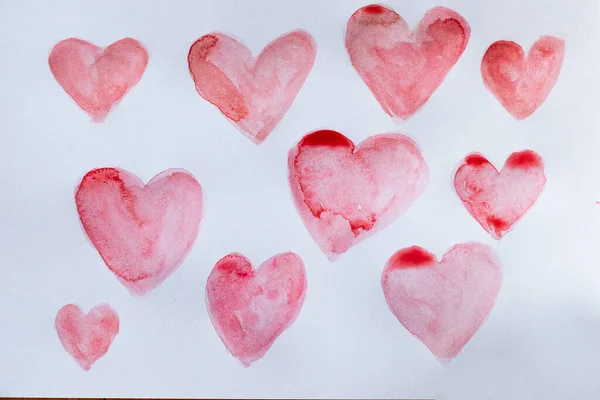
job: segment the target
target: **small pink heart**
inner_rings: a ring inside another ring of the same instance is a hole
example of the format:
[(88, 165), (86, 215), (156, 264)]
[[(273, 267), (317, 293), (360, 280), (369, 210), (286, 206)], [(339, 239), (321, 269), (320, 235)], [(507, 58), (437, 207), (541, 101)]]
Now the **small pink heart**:
[(288, 158), (289, 182), (296, 207), (308, 230), (323, 252), (332, 260), (352, 246), (387, 226), (406, 211), (424, 190), (428, 182), (429, 170), (416, 144), (409, 137), (399, 134), (386, 134), (371, 136), (357, 146), (338, 131), (322, 130), (308, 134), (290, 150)]
[(119, 319), (117, 313), (106, 304), (99, 305), (92, 309), (89, 313), (84, 315), (77, 305), (69, 304), (60, 309), (56, 317), (55, 325), (58, 336), (64, 348), (79, 364), (84, 370), (88, 371), (91, 367), (93, 363), (106, 354), (115, 337), (119, 331)]
[(290, 107), (306, 79), (314, 63), (316, 55), (316, 44), (308, 33), (301, 31), (293, 31), (273, 40), (255, 59), (247, 47), (228, 36), (218, 33), (213, 33), (203, 36), (191, 46), (188, 57), (189, 70), (194, 81), (198, 93), (206, 100), (214, 105), (245, 135), (258, 144), (265, 140)]
[(102, 168), (90, 171), (83, 178), (75, 194), (76, 205), (83, 228), (94, 246), (108, 267), (132, 294), (139, 295), (147, 293), (166, 279), (183, 261), (192, 247), (198, 232), (203, 212), (203, 198), (201, 186), (191, 174), (183, 170), (169, 169), (156, 176), (146, 185), (134, 175), (124, 170), (111, 168)]
[(398, 251), (389, 259), (382, 274), (381, 283), (388, 306), (404, 327), (424, 344), (441, 362), (446, 362), (454, 358), (480, 327), (490, 312), (500, 289), (502, 277), (500, 263), (495, 254), (490, 247), (476, 242), (470, 242), (453, 246), (438, 263), (436, 256), (417, 246), (410, 247)]
[(442, 82), (461, 56), (467, 45), (470, 35), (470, 28), (466, 20), (455, 11), (442, 7), (432, 8), (426, 13), (415, 30), (411, 32), (410, 28), (401, 16), (392, 10), (381, 5), (372, 4), (358, 9), (348, 21), (346, 35), (346, 46), (352, 65), (372, 92), (386, 113), (393, 117), (407, 119), (423, 106)]
[(279, 254), (265, 261), (258, 270), (254, 270), (249, 260), (240, 254), (232, 253), (219, 260), (212, 271), (207, 281), (206, 292), (208, 311), (215, 330), (232, 355), (240, 360), (246, 367), (263, 356), (283, 331), (291, 326), (299, 313), (303, 303), (306, 291), (306, 275), (302, 260), (294, 253)]
[(483, 81), (488, 90), (497, 98), (505, 109), (517, 119), (524, 119), (533, 113), (546, 99), (558, 79), (565, 53), (565, 44), (563, 40), (552, 36), (543, 36), (534, 43), (526, 57), (522, 47), (517, 43), (510, 41), (497, 41), (488, 48), (482, 60), (481, 71)]
[(142, 44), (132, 38), (126, 38), (118, 41), (103, 49), (83, 40), (72, 38), (59, 42), (53, 49), (49, 57), (49, 65), (52, 73), (59, 84), (73, 99), (77, 104), (97, 122), (102, 122), (115, 104), (119, 102), (131, 88), (137, 84), (143, 75), (149, 59), (148, 53)]
[(544, 173), (543, 159), (531, 149), (510, 154), (500, 174), (488, 160), (478, 153), (473, 153), (466, 156), (455, 174), (454, 185), (456, 192), (469, 212), (494, 239), (501, 239), (503, 235), (511, 230), (513, 225), (534, 205), (544, 187), (546, 180)]

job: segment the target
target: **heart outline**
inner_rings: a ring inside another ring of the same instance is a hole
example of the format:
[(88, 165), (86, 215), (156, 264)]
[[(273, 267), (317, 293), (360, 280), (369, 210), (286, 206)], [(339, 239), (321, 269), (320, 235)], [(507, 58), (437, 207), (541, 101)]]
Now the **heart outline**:
[(522, 120), (533, 114), (547, 99), (558, 80), (564, 59), (565, 49), (565, 43), (562, 39), (551, 36), (541, 36), (531, 47), (527, 55), (518, 43), (511, 41), (496, 41), (489, 46), (482, 58), (480, 70), (483, 82), (486, 88), (515, 119)]
[(301, 30), (293, 30), (271, 41), (255, 58), (247, 47), (239, 41), (223, 33), (215, 32), (203, 36), (191, 45), (188, 55), (188, 68), (198, 94), (214, 106), (243, 134), (257, 144), (262, 143), (281, 121), (292, 105), (304, 84), (314, 64), (316, 57), (316, 43), (308, 32)]
[(119, 40), (104, 48), (99, 47), (89, 42), (74, 38), (68, 38), (56, 44), (49, 55), (48, 62), (51, 71), (56, 80), (63, 89), (81, 109), (91, 116), (94, 122), (103, 122), (113, 107), (119, 103), (131, 89), (139, 83), (146, 69), (149, 59), (149, 55), (145, 47), (135, 39), (127, 38)]
[(507, 233), (525, 216), (534, 205), (543, 191), (546, 182), (543, 159), (540, 155), (531, 150), (515, 151), (507, 158), (500, 172), (481, 153), (471, 153), (464, 157), (454, 175), (453, 186), (457, 195), (469, 213), (492, 238), (499, 240)]
[[(156, 175), (146, 184), (134, 174), (119, 168), (98, 168), (90, 171), (83, 177), (75, 192), (75, 202), (81, 225), (85, 234), (97, 251), (108, 268), (131, 293), (139, 296), (147, 294), (179, 268), (191, 250), (198, 234), (203, 214), (204, 197), (202, 188), (193, 175), (182, 169), (168, 169)], [(169, 232), (165, 233), (167, 227)]]
[(73, 304), (69, 304), (62, 307), (58, 312), (55, 319), (55, 328), (60, 341), (66, 352), (70, 354), (85, 371), (89, 371), (93, 364), (107, 353), (116, 336), (119, 332), (120, 321), (117, 313), (107, 304), (101, 304), (95, 307), (85, 315), (78, 306)]
[[(206, 285), (206, 304), (210, 319), (217, 334), (229, 352), (246, 367), (263, 357), (282, 333), (292, 326), (301, 311), (306, 293), (307, 283), (305, 268), (302, 259), (292, 252), (278, 254), (266, 260), (256, 270), (246, 257), (238, 253), (231, 253), (219, 260), (208, 277)], [(283, 287), (285, 292), (282, 296), (277, 290)]]
[(382, 273), (380, 282), (389, 310), (408, 331), (426, 346), (441, 363), (446, 364), (454, 358), (480, 329), (487, 319), (493, 308), (502, 284), (501, 263), (493, 248), (478, 242), (469, 242), (455, 245), (445, 252), (439, 262), (434, 254), (417, 245), (399, 250), (388, 259)]
[[(416, 142), (407, 136), (399, 133), (382, 134), (370, 136), (357, 145), (341, 133), (331, 130), (317, 130), (306, 135), (288, 152), (288, 179), (295, 206), (305, 226), (314, 240), (330, 261), (336, 260), (338, 256), (357, 244), (386, 227), (406, 212), (425, 190), (429, 180), (429, 169)], [(317, 183), (316, 191), (329, 193), (318, 199), (312, 188), (306, 189), (300, 181), (304, 179), (303, 175), (320, 175), (313, 178)], [(340, 176), (340, 171), (359, 169), (359, 179), (347, 178), (348, 182), (330, 181), (334, 178)], [(335, 167), (317, 168), (321, 164), (327, 165), (334, 163), (328, 159), (335, 152), (340, 152), (339, 160), (334, 161), (341, 165)], [(336, 189), (318, 188), (328, 181)], [(345, 190), (349, 191), (348, 200), (339, 198)], [(386, 170), (378, 157), (390, 163)], [(383, 182), (374, 182), (373, 173)], [(307, 201), (307, 193), (316, 199)], [(395, 175), (387, 172), (394, 168)], [(374, 210), (371, 203), (379, 204)], [(373, 198), (364, 198), (367, 194)], [(305, 158), (303, 152), (308, 154)], [(409, 183), (404, 182), (405, 177)], [(305, 161), (300, 160), (303, 156)], [(328, 153), (327, 157), (322, 155)]]

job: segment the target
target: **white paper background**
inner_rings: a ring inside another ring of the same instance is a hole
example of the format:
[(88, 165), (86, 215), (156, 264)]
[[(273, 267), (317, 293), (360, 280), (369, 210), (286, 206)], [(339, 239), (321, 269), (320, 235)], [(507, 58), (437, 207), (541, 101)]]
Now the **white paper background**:
[[(414, 27), (427, 9), (440, 4), (460, 12), (473, 30), (466, 52), (425, 106), (408, 123), (396, 124), (383, 111), (350, 64), (344, 45), (345, 24), (352, 13), (367, 2), (354, 0), (242, 1), (0, 1), (0, 183), (0, 395), (28, 396), (247, 397), (437, 397), (443, 399), (600, 399), (600, 267), (598, 263), (600, 192), (598, 152), (598, 15), (596, 1), (496, 0), (395, 1), (389, 4)], [(421, 147), (431, 175), (428, 189), (407, 213), (383, 231), (348, 251), (337, 262), (329, 263), (308, 234), (294, 208), (287, 183), (287, 152), (306, 132), (321, 128), (336, 129), (358, 143), (372, 134), (399, 131), (410, 135)], [(132, 297), (106, 267), (82, 232), (73, 200), (74, 187), (89, 169), (107, 166), (123, 167), (146, 181), (167, 168), (185, 168), (196, 176), (205, 191), (205, 214), (195, 246), (179, 270), (145, 298)], [(379, 281), (386, 259), (398, 249), (418, 244), (440, 256), (454, 244), (474, 240), (494, 246), (503, 261), (504, 282), (491, 316), (453, 362), (443, 367), (417, 339), (407, 332), (386, 307)], [(263, 145), (256, 146), (197, 94), (187, 68), (187, 53), (193, 41), (214, 29), (240, 39), (256, 54), (277, 36), (300, 27), (314, 36), (319, 48), (315, 65), (291, 109)], [(209, 322), (204, 299), (205, 280), (217, 260), (233, 251), (244, 253), (257, 266), (268, 257), (290, 249), (301, 256), (307, 268), (308, 294), (296, 323), (281, 335), (263, 359), (246, 369), (228, 353)], [(142, 42), (150, 50), (150, 62), (141, 81), (101, 125), (92, 123), (53, 79), (46, 60), (56, 42), (74, 36), (104, 47), (128, 35)], [(545, 159), (547, 186), (532, 211), (498, 243), (470, 217), (452, 189), (452, 175), (462, 156), (479, 150), (500, 169), (510, 152), (531, 148)], [(482, 55), (492, 42), (502, 39), (516, 40), (527, 50), (538, 37), (547, 33), (566, 40), (566, 55), (560, 78), (545, 104), (525, 121), (515, 121), (483, 86), (479, 70)], [(66, 303), (78, 303), (84, 311), (106, 301), (118, 311), (122, 329), (107, 354), (86, 373), (61, 347), (54, 328), (55, 313)]]

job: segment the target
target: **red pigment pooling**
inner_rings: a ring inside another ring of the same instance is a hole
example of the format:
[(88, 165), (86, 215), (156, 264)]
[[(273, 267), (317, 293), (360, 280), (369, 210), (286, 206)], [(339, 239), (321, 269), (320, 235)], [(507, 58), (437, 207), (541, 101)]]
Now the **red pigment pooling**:
[(283, 331), (291, 326), (299, 313), (303, 303), (306, 291), (306, 277), (304, 265), (300, 257), (293, 253), (278, 254), (264, 262), (258, 270), (254, 270), (249, 260), (240, 254), (232, 253), (218, 261), (208, 279), (206, 289), (208, 311), (215, 330), (232, 355), (237, 358), (247, 367), (264, 355)]
[(491, 248), (481, 243), (473, 242), (455, 245), (443, 256), (441, 262), (433, 262), (420, 268), (405, 268), (401, 258), (395, 255), (408, 249), (401, 250), (389, 259), (382, 274), (381, 283), (386, 301), (390, 309), (404, 327), (417, 338), (442, 362), (447, 362), (454, 358), (477, 331), (491, 311), (500, 289), (502, 278), (500, 262)]
[(478, 166), (489, 163), (487, 159), (481, 155), (476, 153), (473, 153), (464, 158), (464, 162), (473, 166)]
[(183, 261), (190, 250), (196, 238), (203, 212), (203, 197), (201, 187), (192, 175), (185, 171), (173, 169), (165, 171), (155, 177), (146, 185), (134, 175), (124, 170), (111, 168), (94, 169), (84, 176), (75, 194), (76, 205), (84, 231), (108, 267), (133, 295), (144, 295), (165, 280)]
[(530, 150), (515, 152), (508, 158), (500, 174), (494, 166), (481, 155), (473, 154), (467, 156), (455, 174), (454, 185), (456, 192), (468, 211), (493, 238), (500, 239), (511, 230), (513, 225), (524, 216), (527, 211), (534, 205), (546, 182), (542, 158), (536, 153)]
[(512, 153), (506, 161), (506, 165), (512, 168), (520, 168), (524, 169), (533, 168), (538, 168), (543, 166), (543, 162), (540, 156), (534, 152), (530, 150), (525, 151)]
[(289, 151), (288, 161), (290, 186), (296, 207), (310, 234), (331, 261), (355, 244), (382, 229), (405, 212), (427, 186), (429, 172), (418, 148), (412, 140), (400, 134), (375, 135), (356, 146), (342, 134), (334, 131), (320, 131), (308, 135)]
[(400, 250), (393, 255), (389, 261), (393, 268), (405, 268), (424, 267), (436, 262), (435, 256), (431, 253), (418, 246), (413, 246), (408, 248)]
[(371, 91), (386, 113), (393, 117), (407, 119), (423, 106), (438, 87), (465, 50), (470, 36), (470, 27), (464, 18), (454, 11), (443, 7), (432, 8), (426, 13), (413, 33), (406, 22), (394, 11), (378, 5), (371, 5), (358, 9), (348, 21), (345, 42), (352, 64)]
[(51, 71), (60, 86), (72, 97), (75, 102), (97, 122), (102, 122), (115, 104), (119, 102), (131, 88), (137, 85), (143, 74), (148, 63), (149, 57), (148, 52), (140, 42), (130, 38), (120, 40), (103, 49), (83, 40), (73, 38), (60, 41), (53, 49), (48, 60)]
[(510, 229), (511, 225), (510, 223), (494, 216), (487, 216), (486, 219), (487, 225), (495, 235), (501, 237), (504, 233)]
[(91, 367), (93, 363), (106, 354), (115, 337), (119, 331), (119, 319), (117, 313), (106, 304), (97, 306), (91, 310), (88, 314), (84, 315), (77, 305), (69, 304), (60, 309), (55, 320), (55, 327), (60, 341), (64, 348), (78, 363), (84, 370), (88, 371)]
[(520, 44), (510, 41), (497, 41), (490, 46), (482, 59), (481, 70), (483, 81), (488, 90), (497, 98), (505, 109), (517, 119), (524, 119), (530, 115), (545, 101), (558, 79), (564, 58), (565, 44), (563, 40), (552, 36), (543, 36), (532, 45), (527, 58)]
[(389, 10), (382, 6), (377, 4), (372, 4), (374, 5), (369, 5), (362, 8), (363, 12), (369, 14), (376, 14), (376, 15), (385, 13), (385, 12)]
[(314, 63), (316, 56), (316, 44), (308, 33), (301, 31), (293, 31), (273, 40), (255, 59), (247, 47), (228, 36), (216, 33), (203, 36), (191, 46), (188, 56), (188, 66), (197, 91), (203, 98), (215, 106), (245, 135), (258, 144), (265, 140), (290, 107), (306, 79)]
[(350, 140), (340, 133), (336, 131), (330, 130), (320, 130), (306, 135), (299, 144), (298, 147), (311, 146), (324, 146), (335, 147), (340, 146), (350, 148), (350, 150), (354, 150), (354, 144)]

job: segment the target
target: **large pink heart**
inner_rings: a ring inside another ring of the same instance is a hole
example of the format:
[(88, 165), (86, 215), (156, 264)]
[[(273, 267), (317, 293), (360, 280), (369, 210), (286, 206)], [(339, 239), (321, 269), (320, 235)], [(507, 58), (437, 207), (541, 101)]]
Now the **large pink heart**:
[(483, 57), (481, 65), (481, 72), (484, 84), (488, 89), (500, 102), (505, 109), (517, 119), (524, 119), (533, 113), (546, 99), (558, 79), (565, 53), (565, 44), (563, 40), (552, 36), (543, 36), (534, 43), (526, 57), (522, 47), (513, 41), (497, 41), (490, 46)]
[(57, 81), (82, 109), (88, 113), (95, 121), (100, 122), (104, 120), (114, 104), (118, 103), (130, 89), (138, 83), (142, 76), (148, 63), (149, 58), (148, 53), (142, 44), (131, 38), (122, 39), (103, 49), (88, 42), (72, 38), (59, 42), (53, 49), (49, 57), (49, 65), (52, 73)]
[(393, 117), (408, 118), (421, 108), (443, 81), (450, 70), (459, 59), (466, 47), (470, 36), (470, 28), (464, 18), (454, 11), (443, 7), (436, 7), (428, 10), (413, 33), (407, 23), (395, 11), (380, 5), (370, 5), (358, 9), (348, 21), (346, 35), (346, 46), (352, 64), (371, 91), (386, 113)]
[(214, 105), (244, 134), (256, 143), (264, 141), (292, 104), (313, 66), (316, 55), (316, 44), (308, 33), (301, 31), (293, 31), (278, 38), (265, 47), (255, 59), (247, 47), (226, 35), (214, 33), (203, 36), (191, 46), (188, 57), (189, 69), (195, 84), (197, 92), (206, 100)]
[(434, 255), (419, 247), (415, 246), (399, 250), (388, 261), (382, 274), (381, 283), (388, 306), (404, 327), (421, 341), (441, 361), (445, 362), (453, 359), (475, 333), (490, 313), (500, 288), (502, 277), (500, 263), (495, 254), (488, 246), (475, 242), (455, 245), (437, 262)]
[(322, 130), (308, 134), (290, 151), (288, 156), (289, 180), (295, 205), (308, 230), (323, 252), (332, 260), (355, 244), (383, 228), (406, 211), (425, 189), (428, 181), (429, 171), (416, 144), (409, 138), (400, 134), (383, 134), (369, 137), (357, 147), (347, 138), (337, 131)]
[(263, 356), (282, 332), (291, 326), (299, 313), (303, 303), (306, 290), (306, 276), (302, 260), (294, 253), (279, 254), (265, 261), (258, 270), (253, 270), (250, 260), (237, 253), (232, 253), (218, 261), (208, 279), (206, 289), (207, 304), (210, 317), (217, 333), (232, 355), (240, 360), (246, 367)]
[(510, 154), (500, 174), (490, 162), (477, 152), (466, 156), (455, 174), (454, 185), (456, 192), (469, 212), (494, 239), (501, 239), (504, 234), (511, 230), (512, 226), (531, 208), (539, 196), (546, 182), (542, 158), (536, 153), (530, 150)]
[(190, 250), (196, 238), (203, 212), (203, 199), (201, 187), (192, 175), (185, 171), (172, 169), (163, 172), (155, 177), (145, 186), (141, 180), (127, 171), (111, 168), (103, 168), (90, 171), (82, 180), (75, 194), (76, 205), (84, 230), (108, 267), (127, 288), (135, 295), (142, 295), (156, 287), (180, 265)]
[(93, 363), (106, 354), (114, 338), (119, 331), (119, 319), (117, 313), (106, 304), (99, 305), (92, 309), (89, 313), (84, 315), (77, 305), (69, 304), (60, 309), (55, 320), (55, 325), (58, 336), (64, 348), (79, 364), (86, 371), (90, 369)]

